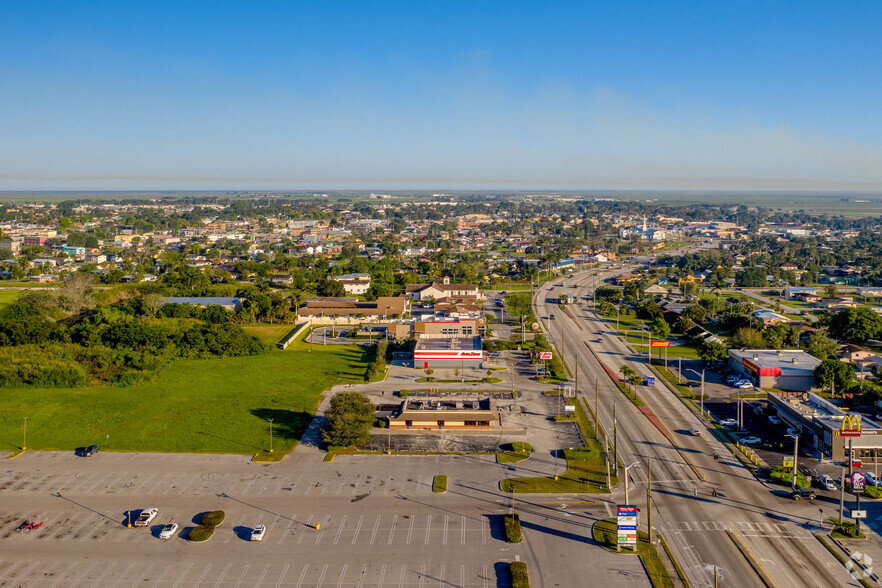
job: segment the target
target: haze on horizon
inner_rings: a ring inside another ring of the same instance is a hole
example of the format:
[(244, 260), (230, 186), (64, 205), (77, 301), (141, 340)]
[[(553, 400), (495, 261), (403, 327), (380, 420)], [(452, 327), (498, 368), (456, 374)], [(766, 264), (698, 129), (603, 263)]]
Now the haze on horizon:
[(879, 3), (761, 2), (577, 3), (548, 6), (525, 2), (372, 3), (216, 2), (87, 3), (45, 2), (5, 5), (0, 35), (0, 190), (176, 190), (401, 188), (552, 189), (630, 188), (878, 191), (882, 188), (882, 117), (878, 116), (882, 86), (878, 72), (882, 49), (876, 40), (882, 8)]

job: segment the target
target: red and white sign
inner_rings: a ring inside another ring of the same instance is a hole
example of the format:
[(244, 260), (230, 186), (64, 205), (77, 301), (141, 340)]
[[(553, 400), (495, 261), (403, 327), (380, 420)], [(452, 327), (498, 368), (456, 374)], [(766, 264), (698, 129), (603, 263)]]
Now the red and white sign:
[(654, 340), (652, 341), (651, 342), (651, 347), (654, 348), (666, 348), (670, 346), (670, 341)]
[(538, 330), (539, 326), (539, 324), (535, 322), (531, 324), (531, 325), (532, 330), (534, 331)]
[(540, 352), (539, 355), (539, 359), (544, 360), (551, 360), (553, 356), (553, 353), (549, 351), (545, 351), (547, 352)]

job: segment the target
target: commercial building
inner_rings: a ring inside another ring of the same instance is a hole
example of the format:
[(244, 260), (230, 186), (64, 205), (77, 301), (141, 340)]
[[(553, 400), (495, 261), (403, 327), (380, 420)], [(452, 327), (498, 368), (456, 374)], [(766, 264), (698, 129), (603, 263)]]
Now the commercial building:
[(389, 418), (389, 429), (436, 429), (440, 430), (449, 429), (457, 430), (470, 429), (491, 429), (499, 426), (499, 417), (495, 401), (487, 398), (476, 400), (462, 400), (427, 398), (409, 398), (401, 404), (400, 410)]
[(414, 351), (414, 367), (418, 369), (437, 368), (480, 368), (484, 359), (484, 353), (482, 349), (481, 336), (465, 337), (453, 337), (437, 338), (422, 336), (417, 339)]
[(826, 458), (837, 460), (847, 458), (849, 442), (854, 452), (853, 457), (872, 462), (876, 461), (878, 451), (882, 446), (882, 429), (875, 423), (856, 414), (852, 415), (813, 393), (771, 393), (767, 394), (769, 410), (781, 420), (781, 427), (799, 430), (800, 448), (814, 448)]
[(371, 287), (371, 274), (363, 273), (361, 274), (346, 274), (338, 276), (332, 276), (332, 278), (342, 284), (346, 293), (353, 295), (365, 295)]
[(244, 299), (233, 297), (169, 297), (165, 299), (165, 303), (172, 304), (188, 304), (201, 307), (215, 306), (219, 306), (233, 312), (237, 312), (241, 310)]
[(820, 360), (801, 350), (774, 350), (730, 349), (728, 353), (729, 357), (729, 367), (737, 374), (743, 375), (760, 388), (773, 388), (781, 390), (804, 392), (808, 391), (815, 386), (814, 369), (820, 364)]
[(450, 277), (444, 277), (442, 283), (434, 282), (427, 284), (410, 284), (406, 285), (406, 295), (415, 301), (423, 301), (431, 299), (437, 301), (452, 298), (472, 297), (478, 300), (483, 300), (483, 295), (477, 284), (450, 284)]
[(298, 316), (314, 317), (318, 316), (331, 317), (391, 317), (403, 315), (407, 311), (409, 300), (404, 296), (396, 296), (392, 297), (380, 297), (375, 301), (360, 301), (354, 298), (336, 298), (332, 297), (316, 298), (307, 298), (306, 305), (298, 310)]

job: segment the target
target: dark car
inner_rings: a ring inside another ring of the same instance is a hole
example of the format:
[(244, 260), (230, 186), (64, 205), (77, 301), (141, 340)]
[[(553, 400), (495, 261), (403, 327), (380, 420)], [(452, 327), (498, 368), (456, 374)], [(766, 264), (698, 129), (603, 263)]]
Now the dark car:
[(806, 499), (812, 501), (816, 498), (816, 491), (811, 488), (800, 488), (791, 492), (790, 496), (795, 500)]
[(687, 387), (699, 387), (701, 386), (700, 382), (692, 381), (688, 381), (683, 384)]
[(91, 457), (99, 451), (99, 446), (97, 445), (89, 445), (83, 452), (83, 456), (87, 457)]

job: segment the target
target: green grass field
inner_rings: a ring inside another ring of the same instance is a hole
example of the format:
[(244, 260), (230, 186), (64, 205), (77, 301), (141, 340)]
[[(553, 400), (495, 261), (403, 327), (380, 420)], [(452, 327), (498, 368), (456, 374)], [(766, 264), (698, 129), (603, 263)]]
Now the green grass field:
[(21, 291), (17, 290), (0, 290), (0, 305), (8, 304), (16, 300), (20, 296)]
[(279, 342), (282, 338), (294, 328), (294, 325), (282, 323), (283, 324), (273, 324), (256, 323), (252, 324), (245, 324), (241, 325), (246, 332), (259, 338), (266, 344), (274, 345)]
[(69, 450), (94, 443), (110, 450), (180, 452), (255, 453), (269, 446), (269, 418), (273, 418), (274, 453), (289, 451), (299, 439), (314, 414), (322, 391), (337, 383), (362, 382), (367, 368), (365, 348), (354, 346), (320, 346), (310, 353), (309, 346), (297, 341), (285, 351), (273, 350), (259, 356), (203, 360), (177, 360), (164, 370), (153, 383), (130, 387), (37, 388), (3, 389), (0, 395), (0, 450), (12, 451), (22, 445), (23, 417), (28, 416), (27, 449), (52, 449)]

